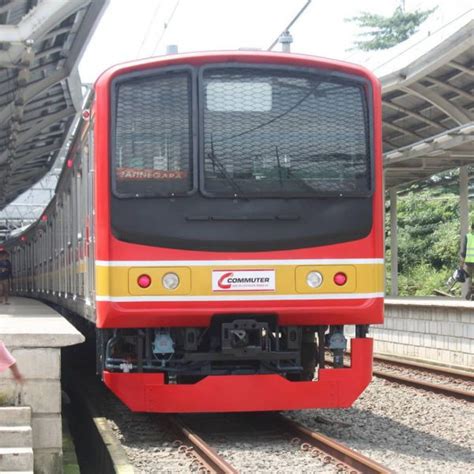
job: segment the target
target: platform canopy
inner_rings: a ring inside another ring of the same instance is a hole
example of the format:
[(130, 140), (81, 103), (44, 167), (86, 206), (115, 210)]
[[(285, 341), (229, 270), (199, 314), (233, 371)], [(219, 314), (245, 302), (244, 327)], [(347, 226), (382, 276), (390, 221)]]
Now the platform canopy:
[(387, 189), (425, 179), (440, 172), (474, 163), (474, 10), (471, 10), (421, 40), (417, 39), (410, 43), (404, 43), (387, 52), (389, 59), (374, 70), (381, 79), (383, 98), (383, 134), (385, 181)]
[(44, 176), (54, 163), (76, 112), (80, 110), (82, 99), (81, 85), (77, 71), (77, 63), (98, 19), (108, 0), (0, 0), (0, 210)]

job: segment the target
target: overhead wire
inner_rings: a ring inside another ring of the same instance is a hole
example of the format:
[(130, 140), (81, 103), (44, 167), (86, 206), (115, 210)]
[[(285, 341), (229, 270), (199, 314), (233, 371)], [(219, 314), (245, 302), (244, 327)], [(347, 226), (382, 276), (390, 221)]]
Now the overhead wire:
[(165, 34), (167, 29), (169, 26), (180, 3), (181, 0), (177, 0), (175, 5), (168, 19), (164, 24), (163, 30), (154, 47), (153, 52), (156, 53), (157, 49)]
[(154, 10), (149, 23), (147, 29), (140, 45), (135, 56), (139, 58), (142, 50), (148, 38), (158, 13), (163, 2), (159, 1), (158, 1), (156, 6)]

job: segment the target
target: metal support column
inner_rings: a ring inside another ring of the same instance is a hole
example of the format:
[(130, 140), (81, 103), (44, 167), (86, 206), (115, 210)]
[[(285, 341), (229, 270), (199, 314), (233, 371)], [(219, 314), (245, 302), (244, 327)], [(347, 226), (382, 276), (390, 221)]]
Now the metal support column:
[(398, 238), (397, 215), (397, 192), (396, 188), (392, 188), (389, 192), (390, 198), (390, 221), (391, 243), (391, 296), (398, 296)]
[[(468, 173), (468, 166), (464, 166), (460, 168), (459, 177), (459, 206), (460, 214), (460, 244), (461, 246), (465, 235), (469, 230), (469, 212), (468, 189), (469, 180)], [(464, 299), (468, 291), (468, 284), (466, 281), (462, 288), (462, 295)]]

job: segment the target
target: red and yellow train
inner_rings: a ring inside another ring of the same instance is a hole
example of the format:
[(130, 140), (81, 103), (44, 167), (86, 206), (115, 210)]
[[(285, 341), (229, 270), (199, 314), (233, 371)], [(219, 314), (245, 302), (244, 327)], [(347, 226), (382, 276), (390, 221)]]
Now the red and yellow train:
[[(383, 322), (383, 210), (380, 85), (375, 76), (360, 66), (302, 55), (259, 52), (222, 52), (168, 56), (116, 66), (100, 76), (76, 132), (54, 197), (39, 221), (22, 234), (6, 242), (15, 271), (14, 290), (19, 294), (45, 299), (81, 316), (95, 326), (98, 370), (106, 385), (132, 410), (155, 412), (209, 412), (275, 410), (350, 406), (372, 379), (372, 340), (366, 336), (369, 325)], [(347, 325), (352, 327), (355, 336), (350, 339), (351, 367), (343, 367)], [(333, 352), (333, 368), (325, 367), (325, 351)]]

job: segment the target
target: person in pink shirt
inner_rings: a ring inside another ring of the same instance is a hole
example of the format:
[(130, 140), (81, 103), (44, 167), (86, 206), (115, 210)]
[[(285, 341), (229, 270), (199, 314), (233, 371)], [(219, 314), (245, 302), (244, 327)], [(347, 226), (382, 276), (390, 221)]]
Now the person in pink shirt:
[(0, 372), (2, 372), (9, 368), (11, 371), (15, 380), (18, 382), (22, 382), (23, 378), (19, 370), (15, 359), (7, 349), (2, 341), (0, 341)]

